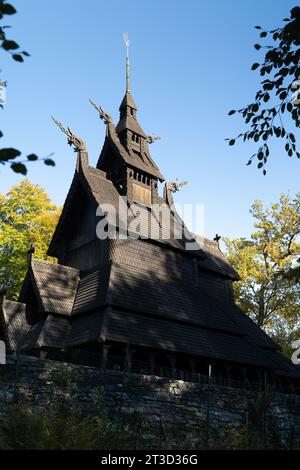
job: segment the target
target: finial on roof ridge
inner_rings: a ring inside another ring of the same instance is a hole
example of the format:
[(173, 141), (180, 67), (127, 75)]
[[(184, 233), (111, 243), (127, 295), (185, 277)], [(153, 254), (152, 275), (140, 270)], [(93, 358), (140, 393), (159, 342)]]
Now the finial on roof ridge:
[(104, 121), (105, 124), (107, 124), (110, 122), (112, 122), (112, 119), (110, 115), (104, 111), (102, 107), (97, 105), (97, 104), (90, 99), (89, 100), (89, 101), (94, 108), (96, 109), (99, 114), (99, 118)]
[(51, 117), (54, 122), (68, 138), (68, 143), (71, 147), (72, 145), (75, 147), (74, 150), (76, 152), (82, 151), (87, 152), (87, 148), (85, 142), (79, 137), (74, 134), (68, 126), (67, 130), (63, 125), (62, 123), (52, 116)]
[(7, 295), (9, 290), (9, 286), (6, 285), (0, 288), (0, 297), (3, 297), (1, 298), (5, 299)]
[(146, 138), (147, 143), (151, 144), (158, 140), (161, 140), (161, 137), (157, 136), (156, 136), (152, 134), (153, 135), (147, 135)]
[(181, 189), (180, 188), (188, 184), (188, 183), (189, 182), (185, 181), (180, 182), (176, 177), (176, 180), (174, 181), (168, 181), (166, 184), (166, 188), (173, 193), (177, 192)]
[(33, 258), (35, 251), (35, 246), (33, 242), (30, 245), (30, 246), (27, 252), (28, 256), (28, 261), (30, 265)]

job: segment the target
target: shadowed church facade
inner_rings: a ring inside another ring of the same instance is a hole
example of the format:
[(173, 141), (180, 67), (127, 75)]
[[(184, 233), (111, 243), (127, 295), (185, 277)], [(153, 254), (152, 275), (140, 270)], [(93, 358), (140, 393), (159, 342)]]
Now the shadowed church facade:
[[(284, 357), (275, 343), (234, 304), (232, 284), (240, 278), (223, 256), (216, 241), (204, 239), (197, 249), (187, 250), (187, 243), (193, 239), (173, 207), (174, 184), (166, 183), (163, 197), (159, 196), (158, 185), (165, 179), (149, 153), (149, 145), (156, 139), (145, 134), (137, 119), (137, 109), (129, 88), (129, 64), (126, 60), (126, 92), (120, 107), (120, 118), (116, 127), (109, 115), (93, 103), (106, 127), (105, 141), (96, 167), (90, 166), (85, 142), (56, 121), (77, 153), (77, 163), (73, 179), (57, 226), (47, 253), (57, 259), (57, 265), (33, 258), (35, 253), (29, 253), (29, 267), (17, 302), (8, 300), (3, 292), (0, 305), (0, 334), (5, 340), (9, 351), (73, 361), (75, 357), (91, 358), (83, 362), (105, 368), (126, 368), (138, 372), (193, 380), (211, 371), (214, 376), (256, 382), (260, 380), (275, 382), (299, 384), (300, 376), (299, 368)], [(160, 214), (154, 216), (156, 223), (155, 237), (146, 223), (152, 215), (152, 205), (163, 205), (168, 225)], [(145, 223), (139, 223), (139, 233), (129, 232), (123, 216), (133, 223), (137, 219), (136, 204)], [(96, 231), (99, 222), (107, 227), (107, 232), (116, 236), (98, 238)], [(105, 207), (116, 208), (116, 217), (105, 211)], [(120, 197), (125, 198), (123, 210), (119, 211)]]

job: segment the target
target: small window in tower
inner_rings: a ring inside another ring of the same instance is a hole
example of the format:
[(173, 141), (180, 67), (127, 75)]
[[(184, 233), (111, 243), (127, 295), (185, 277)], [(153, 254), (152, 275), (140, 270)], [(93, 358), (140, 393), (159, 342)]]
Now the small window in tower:
[(137, 142), (137, 144), (140, 140), (139, 136), (135, 133), (132, 133), (132, 140), (133, 142)]
[(133, 108), (130, 108), (131, 114), (133, 116), (134, 116), (134, 112)]

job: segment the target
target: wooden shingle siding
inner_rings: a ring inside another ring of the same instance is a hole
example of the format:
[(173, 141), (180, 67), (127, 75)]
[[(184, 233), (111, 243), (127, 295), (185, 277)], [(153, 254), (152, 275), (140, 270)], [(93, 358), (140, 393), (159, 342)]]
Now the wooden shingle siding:
[(82, 275), (78, 288), (76, 296), (72, 313), (73, 316), (90, 310), (93, 308), (102, 306), (107, 303), (107, 298), (110, 275), (111, 265), (112, 264), (108, 263), (103, 265), (101, 270), (94, 271), (90, 273)]
[(86, 271), (92, 269), (90, 268), (95, 268), (104, 263), (108, 260), (108, 240), (103, 240), (95, 239), (90, 242), (76, 249), (70, 250), (66, 252), (65, 257), (65, 264), (69, 266), (74, 267), (82, 271)]

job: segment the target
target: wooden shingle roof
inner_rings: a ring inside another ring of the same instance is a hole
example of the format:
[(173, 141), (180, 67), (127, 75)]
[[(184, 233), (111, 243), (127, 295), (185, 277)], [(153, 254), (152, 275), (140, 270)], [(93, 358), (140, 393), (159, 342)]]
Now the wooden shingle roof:
[[(74, 194), (78, 189), (78, 185), (82, 185), (90, 196), (94, 200), (96, 205), (108, 204), (116, 208), (119, 208), (119, 199), (120, 195), (117, 189), (110, 180), (106, 179), (106, 174), (102, 171), (96, 168), (88, 167), (86, 178), (83, 178), (76, 174), (72, 184), (73, 188), (69, 193), (60, 218), (48, 250), (48, 254), (56, 257), (55, 244), (59, 237), (63, 237), (64, 224), (68, 213), (71, 207)], [(191, 255), (199, 258), (199, 262), (202, 267), (221, 274), (230, 278), (238, 280), (239, 276), (220, 251), (217, 243), (204, 238), (201, 249), (191, 252)], [(140, 235), (148, 237), (148, 241), (153, 241), (174, 249), (187, 253), (186, 246), (186, 238), (179, 239), (174, 236), (176, 232), (180, 233), (184, 231), (184, 223), (165, 206), (169, 213), (170, 224), (173, 229), (169, 239), (164, 226), (158, 223), (159, 229), (159, 239), (153, 238), (153, 234), (150, 229), (144, 232), (142, 225)], [(144, 214), (145, 220), (150, 217), (149, 211), (146, 207), (140, 206), (140, 217), (142, 220)], [(118, 218), (119, 214), (117, 210), (117, 227), (124, 225)], [(129, 224), (133, 217), (129, 216), (128, 220)], [(108, 222), (115, 224), (113, 218)], [(160, 202), (165, 202), (161, 197)], [(190, 235), (192, 241), (194, 236)]]
[[(300, 373), (296, 366), (282, 356), (276, 344), (233, 304), (205, 290), (205, 286), (192, 287), (189, 283), (164, 282), (158, 276), (152, 280), (144, 273), (116, 263), (110, 263), (91, 273), (81, 273), (74, 297), (74, 305), (71, 313), (66, 309), (64, 296), (56, 298), (55, 311), (33, 324), (28, 321), (25, 303), (4, 300), (0, 311), (5, 324), (11, 350), (16, 350), (19, 344), (25, 349), (44, 347), (55, 347), (59, 348), (79, 346), (90, 342), (108, 340), (171, 351), (272, 369), (278, 373), (292, 377), (299, 377)], [(49, 265), (42, 271), (47, 273), (48, 290), (62, 289), (66, 277), (54, 278), (58, 267), (54, 264), (42, 262)], [(41, 281), (36, 285), (43, 290), (45, 286)], [(54, 310), (52, 302), (49, 306)], [(51, 270), (53, 275), (49, 276)]]
[(115, 341), (124, 342), (125, 337), (130, 344), (149, 347), (210, 358), (270, 368), (274, 368), (275, 364), (270, 357), (266, 357), (263, 352), (246, 341), (244, 337), (213, 331), (207, 329), (166, 320), (167, 319), (158, 319), (154, 322), (152, 318), (141, 314), (134, 314), (125, 311), (113, 310), (109, 323), (107, 333), (107, 339)]
[[(29, 271), (32, 280), (35, 284), (36, 289), (44, 311), (48, 313), (54, 313), (62, 315), (71, 315), (79, 281), (79, 270), (70, 267), (44, 261), (33, 258), (31, 264)], [(19, 297), (20, 302), (24, 301), (26, 293), (23, 289)]]
[(19, 344), (20, 345), (23, 338), (30, 330), (31, 326), (28, 320), (28, 317), (26, 313), (26, 305), (22, 303), (3, 299), (0, 305), (0, 314), (6, 337), (8, 342), (8, 346), (11, 351), (16, 351)]
[(114, 270), (113, 287), (112, 291), (111, 304), (128, 310), (142, 312), (154, 315), (153, 322), (155, 325), (157, 317), (164, 318), (168, 318), (182, 322), (197, 325), (208, 328), (240, 334), (241, 330), (238, 327), (225, 312), (224, 299), (211, 301), (200, 288), (196, 289), (189, 285), (174, 279), (168, 279), (159, 276), (159, 273), (154, 277), (152, 273), (148, 273), (144, 270), (133, 266), (115, 265)]

